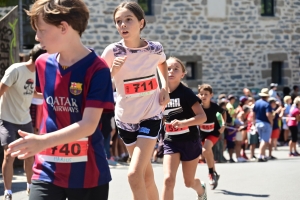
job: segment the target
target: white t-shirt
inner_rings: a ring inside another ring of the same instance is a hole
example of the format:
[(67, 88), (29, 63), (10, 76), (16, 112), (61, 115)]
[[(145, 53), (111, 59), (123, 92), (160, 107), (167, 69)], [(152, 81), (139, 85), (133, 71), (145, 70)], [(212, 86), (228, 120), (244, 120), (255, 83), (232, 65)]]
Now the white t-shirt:
[(105, 49), (101, 57), (106, 61), (107, 65), (111, 68), (114, 60), (117, 57), (127, 56), (127, 58), (120, 70), (113, 78), (115, 83), (117, 94), (115, 110), (115, 118), (125, 123), (131, 123), (135, 124), (140, 123), (141, 120), (150, 118), (158, 115), (162, 112), (162, 108), (159, 102), (159, 94), (160, 90), (158, 85), (157, 70), (157, 65), (166, 61), (166, 57), (163, 51), (163, 47), (159, 42), (147, 41), (148, 45), (141, 48), (130, 48), (126, 47), (123, 40), (121, 41), (110, 45)]
[(20, 125), (29, 123), (31, 120), (31, 118), (29, 110), (33, 96), (34, 92), (36, 79), (35, 72), (31, 72), (26, 66), (25, 63), (15, 63), (6, 70), (1, 82), (2, 83), (9, 87), (5, 93), (1, 96), (0, 101), (0, 119), (16, 124), (20, 124)]

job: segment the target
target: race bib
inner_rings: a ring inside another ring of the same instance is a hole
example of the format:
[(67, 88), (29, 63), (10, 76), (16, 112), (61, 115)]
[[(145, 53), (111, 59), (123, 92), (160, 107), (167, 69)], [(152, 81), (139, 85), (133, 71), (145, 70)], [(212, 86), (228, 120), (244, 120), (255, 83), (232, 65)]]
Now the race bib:
[(207, 123), (200, 125), (200, 130), (204, 132), (212, 132), (213, 131), (215, 126), (214, 122), (212, 123)]
[(173, 125), (169, 123), (165, 123), (165, 128), (166, 134), (171, 135), (178, 135), (182, 134), (187, 133), (189, 132), (189, 128), (187, 127), (177, 128), (173, 127)]
[(150, 95), (154, 93), (158, 86), (158, 84), (155, 75), (150, 75), (152, 76), (143, 77), (134, 79), (130, 79), (124, 80), (124, 89), (126, 97), (138, 97)]
[(48, 162), (65, 163), (88, 162), (87, 161), (88, 142), (88, 138), (83, 138), (81, 139), (76, 141), (61, 145), (55, 146), (56, 147), (49, 148), (39, 153), (39, 158), (43, 160)]

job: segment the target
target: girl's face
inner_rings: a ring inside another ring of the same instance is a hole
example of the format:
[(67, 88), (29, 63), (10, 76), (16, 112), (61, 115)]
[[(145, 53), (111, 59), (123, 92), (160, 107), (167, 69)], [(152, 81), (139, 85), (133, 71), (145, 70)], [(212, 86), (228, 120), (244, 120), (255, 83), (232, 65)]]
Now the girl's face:
[(166, 62), (168, 67), (168, 78), (169, 82), (180, 82), (183, 77), (184, 77), (185, 73), (184, 74), (183, 69), (181, 65), (176, 60), (172, 59), (168, 59)]
[(121, 8), (116, 12), (115, 17), (115, 24), (118, 31), (121, 36), (124, 40), (127, 40), (131, 38), (140, 38), (140, 31), (143, 27), (144, 23), (144, 19), (143, 18), (140, 22), (137, 18), (131, 11), (126, 8)]
[(289, 98), (287, 101), (287, 104), (291, 104), (292, 102), (291, 98), (290, 100)]
[(276, 109), (277, 105), (276, 102), (273, 102), (269, 105), (273, 108), (271, 109)]

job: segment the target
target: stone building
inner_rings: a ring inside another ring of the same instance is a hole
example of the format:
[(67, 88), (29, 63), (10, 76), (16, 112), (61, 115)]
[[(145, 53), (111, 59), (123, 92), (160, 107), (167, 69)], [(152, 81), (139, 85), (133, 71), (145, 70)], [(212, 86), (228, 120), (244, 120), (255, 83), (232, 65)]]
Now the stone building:
[[(222, 93), (240, 95), (244, 87), (257, 88), (267, 87), (272, 82), (277, 82), (281, 87), (286, 86), (300, 85), (300, 9), (300, 0), (294, 0), (168, 0), (139, 0), (147, 12), (147, 25), (142, 34), (146, 39), (159, 41), (163, 44), (166, 56), (175, 56), (181, 59), (186, 63), (189, 72), (186, 81), (195, 91), (198, 84), (207, 83), (212, 85), (216, 94)], [(113, 22), (112, 15), (114, 9), (122, 0), (111, 1), (105, 0), (85, 0), (91, 12), (88, 28), (82, 37), (84, 44), (93, 48), (100, 54), (107, 45), (120, 39)]]

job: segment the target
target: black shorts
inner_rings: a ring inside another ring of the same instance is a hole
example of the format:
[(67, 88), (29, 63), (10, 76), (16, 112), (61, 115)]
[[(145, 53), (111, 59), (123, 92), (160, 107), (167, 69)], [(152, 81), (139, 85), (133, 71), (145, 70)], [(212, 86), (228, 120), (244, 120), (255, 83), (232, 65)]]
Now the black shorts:
[(298, 140), (298, 126), (289, 126), (289, 129), (291, 133), (292, 138), (292, 142), (297, 142)]
[(109, 189), (109, 185), (108, 183), (103, 185), (92, 188), (63, 188), (55, 185), (51, 183), (41, 181), (33, 180), (30, 192), (29, 200), (66, 200), (68, 197), (68, 200), (107, 200), (108, 198)]
[(169, 141), (165, 140), (164, 143), (164, 147), (163, 145), (165, 155), (170, 154), (180, 153), (180, 160), (183, 161), (191, 161), (199, 157), (202, 153), (202, 147), (201, 142), (199, 138), (196, 139), (191, 141)]
[(161, 128), (162, 128), (162, 120), (145, 120), (140, 123), (140, 128), (138, 131), (132, 132), (124, 130), (118, 127), (118, 131), (121, 138), (125, 144), (126, 146), (130, 146), (136, 143), (137, 138), (142, 138), (157, 139)]
[(28, 124), (18, 125), (20, 124), (15, 124), (2, 120), (0, 120), (0, 133), (1, 145), (4, 146), (9, 144), (19, 138), (20, 138), (19, 133), (18, 135), (18, 130), (21, 130), (29, 133), (33, 133), (33, 129), (32, 122), (26, 123)]

